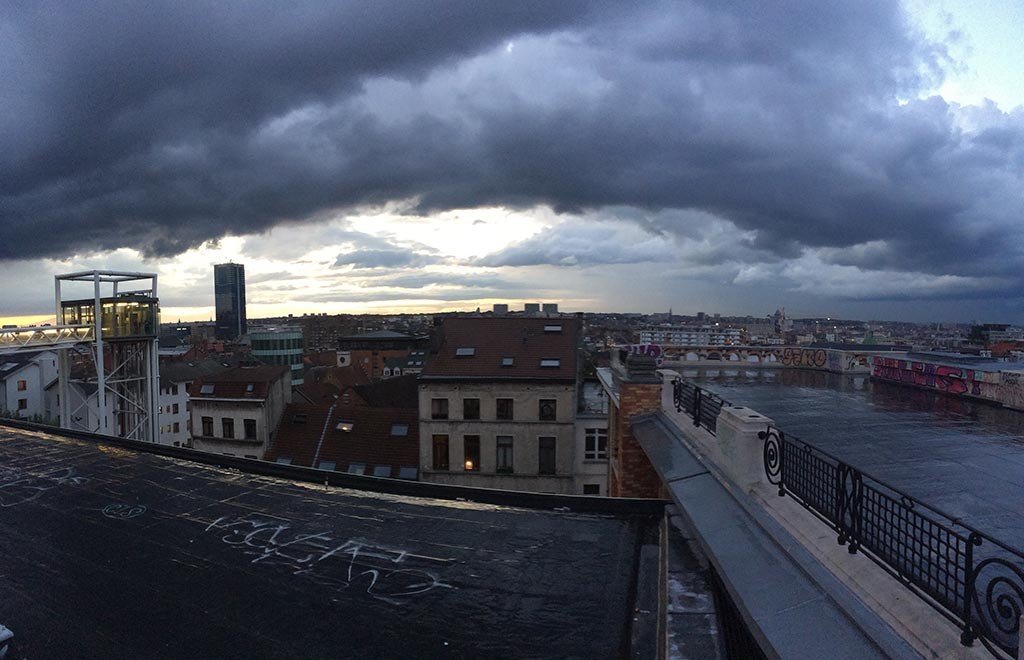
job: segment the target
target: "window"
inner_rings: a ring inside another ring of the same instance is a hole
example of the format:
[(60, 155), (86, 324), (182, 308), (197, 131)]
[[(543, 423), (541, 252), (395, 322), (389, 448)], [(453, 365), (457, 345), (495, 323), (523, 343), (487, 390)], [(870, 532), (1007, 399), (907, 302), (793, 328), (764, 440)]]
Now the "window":
[(443, 420), (448, 419), (449, 413), (449, 403), (447, 398), (433, 398), (431, 404), (431, 418), (435, 420)]
[(28, 407), (28, 400), (23, 398), (18, 400), (18, 410), (26, 410)]
[(373, 476), (378, 477), (382, 477), (389, 478), (391, 475), (391, 466), (387, 465), (378, 465), (373, 468)]
[(245, 439), (257, 439), (257, 420), (253, 419), (243, 419), (244, 427), (244, 435)]
[(480, 420), (480, 400), (477, 398), (468, 398), (463, 400), (463, 419), (470, 420)]
[(600, 484), (584, 484), (583, 489), (583, 495), (591, 495), (600, 496)]
[(322, 470), (334, 471), (336, 468), (336, 461), (327, 461), (321, 460), (318, 464), (318, 468)]
[(169, 388), (171, 394), (175, 396), (177, 396), (179, 392), (178, 391), (178, 386), (179, 385), (175, 384)]
[(362, 463), (350, 463), (347, 472), (351, 474), (364, 475), (366, 469), (366, 465)]
[(544, 475), (551, 475), (556, 474), (556, 437), (539, 437), (539, 449), (538, 456), (539, 460), (538, 469), (538, 473)]
[(340, 420), (336, 425), (336, 430), (338, 430), (346, 433), (351, 432), (354, 428), (354, 421)]
[(552, 358), (545, 359), (540, 359), (540, 367), (545, 368), (555, 368), (560, 367), (560, 359)]
[(480, 471), (480, 436), (476, 435), (468, 435), (464, 437), (464, 469), (467, 471)]
[(513, 440), (512, 436), (497, 436), (496, 441), (496, 452), (497, 464), (496, 471), (499, 473), (513, 473)]
[(25, 380), (18, 380), (17, 383), (17, 391), (26, 391), (27, 389), (27, 381)]
[(202, 419), (202, 436), (212, 437), (214, 434), (213, 427), (214, 423), (212, 417), (207, 417), (203, 416)]
[(390, 435), (394, 437), (404, 437), (408, 435), (409, 425), (400, 423), (396, 423), (392, 425)]
[(222, 437), (228, 439), (234, 439), (234, 422), (233, 418), (222, 418)]
[(246, 386), (246, 393), (253, 393), (254, 391), (254, 384), (249, 382)]
[(510, 367), (514, 366), (514, 357), (503, 357), (501, 361), (501, 367)]
[(173, 426), (173, 433), (179, 433), (180, 431), (180, 423), (178, 422), (174, 422), (172, 426)]
[(410, 466), (401, 466), (399, 472), (399, 478), (401, 479), (416, 480), (418, 477), (418, 471), (416, 467)]
[(456, 357), (471, 357), (475, 355), (475, 348), (469, 347), (461, 347), (456, 349)]
[(514, 410), (513, 399), (507, 398), (496, 399), (496, 419), (501, 420), (513, 420)]
[(585, 428), (585, 459), (592, 460), (607, 460), (607, 440), (608, 434), (607, 429), (601, 428)]
[(556, 421), (556, 400), (550, 399), (541, 399), (539, 402), (539, 421)]
[(178, 403), (174, 403), (173, 405), (172, 403), (172, 413), (175, 414), (179, 414), (179, 405)]
[(212, 384), (203, 384), (200, 389), (200, 394), (206, 395), (210, 395), (214, 393), (215, 386)]
[(433, 435), (433, 469), (441, 471), (449, 470), (449, 437), (446, 435)]
[(276, 459), (276, 463), (284, 465), (290, 465), (292, 461), (292, 457), (281, 456)]

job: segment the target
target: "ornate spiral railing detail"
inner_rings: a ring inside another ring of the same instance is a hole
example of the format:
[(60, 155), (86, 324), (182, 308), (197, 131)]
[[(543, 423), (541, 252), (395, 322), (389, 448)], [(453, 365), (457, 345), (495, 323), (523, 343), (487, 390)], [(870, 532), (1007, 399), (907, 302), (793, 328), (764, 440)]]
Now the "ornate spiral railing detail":
[(789, 495), (837, 532), (837, 542), (847, 545), (851, 553), (860, 552), (961, 628), (961, 642), (968, 647), (977, 639), (996, 657), (1017, 659), (1020, 645), (1020, 618), (1024, 611), (1024, 553), (975, 528), (875, 478), (829, 454), (770, 425), (757, 435), (763, 442), (763, 464), (768, 483), (778, 487), (780, 495)]

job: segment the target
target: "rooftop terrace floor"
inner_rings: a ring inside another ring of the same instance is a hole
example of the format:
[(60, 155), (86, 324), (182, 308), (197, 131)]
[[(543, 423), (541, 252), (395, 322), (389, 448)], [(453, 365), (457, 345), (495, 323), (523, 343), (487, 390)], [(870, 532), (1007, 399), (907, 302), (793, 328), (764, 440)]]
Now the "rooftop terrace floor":
[(0, 426), (0, 622), (16, 634), (8, 658), (213, 657), (233, 658), (524, 657), (603, 658), (619, 656), (627, 649), (638, 553), (647, 523), (643, 517), (569, 513), (390, 495), (307, 484), (238, 472), (94, 442)]

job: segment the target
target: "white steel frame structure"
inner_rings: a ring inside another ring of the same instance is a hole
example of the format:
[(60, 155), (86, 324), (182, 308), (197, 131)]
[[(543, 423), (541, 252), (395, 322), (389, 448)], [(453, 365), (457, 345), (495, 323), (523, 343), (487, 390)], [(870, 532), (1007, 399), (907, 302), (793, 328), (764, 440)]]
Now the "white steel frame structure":
[[(88, 404), (89, 398), (72, 410), (70, 402), (71, 366), (67, 349), (73, 344), (69, 341), (60, 346), (58, 367), (61, 422), (62, 427), (150, 442), (159, 442), (159, 420), (158, 416), (159, 384), (157, 275), (152, 273), (105, 271), (96, 270), (57, 275), (55, 281), (56, 335), (70, 328), (89, 345), (95, 366), (95, 378), (88, 378), (83, 382), (96, 384), (95, 425), (89, 423), (89, 413), (77, 417)], [(142, 296), (153, 305), (153, 317), (146, 329), (124, 336), (104, 336), (102, 304), (126, 295)], [(65, 302), (62, 298), (63, 282), (92, 282), (92, 321), (90, 325), (65, 324)], [(122, 283), (149, 281), (148, 287), (127, 292), (118, 291)], [(113, 429), (107, 414), (113, 412)]]

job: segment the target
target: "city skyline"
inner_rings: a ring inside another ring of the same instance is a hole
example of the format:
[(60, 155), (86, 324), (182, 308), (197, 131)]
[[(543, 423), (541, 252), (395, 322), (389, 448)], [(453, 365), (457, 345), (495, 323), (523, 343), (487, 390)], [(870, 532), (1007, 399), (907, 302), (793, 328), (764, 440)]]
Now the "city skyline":
[(198, 9), (149, 9), (111, 26), (106, 8), (43, 3), (38, 11), (3, 10), (11, 73), (0, 85), (6, 116), (0, 131), (8, 156), (0, 162), (0, 277), (18, 284), (0, 291), (0, 316), (5, 322), (48, 318), (53, 274), (87, 268), (159, 272), (165, 319), (199, 320), (213, 315), (210, 263), (246, 263), (251, 315), (469, 310), (499, 302), (558, 301), (565, 310), (651, 312), (669, 309), (762, 315), (784, 306), (794, 315), (931, 322), (1024, 322), (1020, 184), (1024, 174), (1024, 76), (1008, 56), (1024, 9), (1007, 2), (977, 7), (954, 0), (787, 8), (651, 3), (625, 10), (598, 4), (481, 9), (452, 3), (443, 13), (381, 6), (375, 14), (341, 7), (286, 13), (261, 5), (241, 20), (232, 7), (212, 6), (202, 27), (193, 20)]

